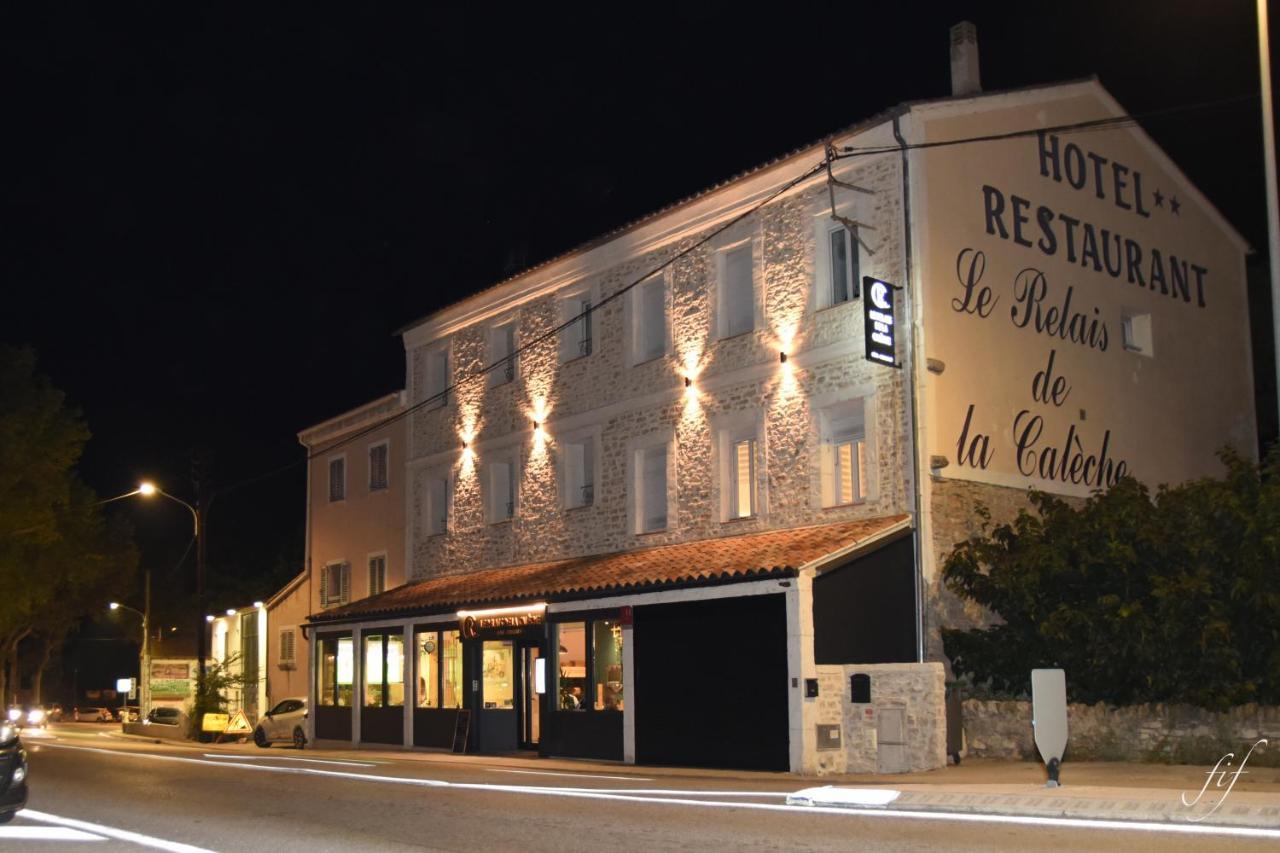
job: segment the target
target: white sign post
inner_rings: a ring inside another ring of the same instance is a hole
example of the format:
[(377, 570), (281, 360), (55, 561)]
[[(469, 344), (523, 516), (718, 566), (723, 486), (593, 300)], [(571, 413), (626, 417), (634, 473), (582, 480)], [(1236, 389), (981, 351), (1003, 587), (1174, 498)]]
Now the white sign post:
[(1033, 727), (1036, 746), (1047, 766), (1049, 777), (1046, 787), (1059, 787), (1059, 772), (1068, 737), (1068, 727), (1065, 682), (1065, 672), (1061, 669), (1034, 669), (1031, 674), (1033, 710)]

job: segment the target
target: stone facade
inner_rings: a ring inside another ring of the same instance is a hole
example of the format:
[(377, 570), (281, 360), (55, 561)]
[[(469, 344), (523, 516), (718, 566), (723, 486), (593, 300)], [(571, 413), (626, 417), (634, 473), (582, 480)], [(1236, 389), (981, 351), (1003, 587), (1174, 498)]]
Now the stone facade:
[[(1124, 707), (1100, 705), (1069, 704), (1068, 709), (1068, 744), (1063, 761), (1080, 760), (1138, 761), (1212, 765), (1228, 752), (1235, 752), (1236, 762), (1263, 737), (1270, 742), (1257, 746), (1248, 763), (1264, 766), (1280, 766), (1280, 736), (1280, 707), (1245, 705), (1220, 713), (1185, 705), (1150, 704)], [(963, 703), (964, 754), (972, 757), (1037, 760), (1032, 724), (1031, 702), (1023, 700), (989, 700), (967, 699)]]
[[(818, 666), (819, 697), (805, 700), (813, 705), (806, 718), (814, 727), (834, 725), (839, 727), (841, 748), (826, 748), (820, 740), (805, 771), (818, 774), (911, 772), (936, 769), (946, 765), (945, 687), (942, 663), (932, 662), (920, 664), (889, 664)], [(904, 746), (894, 752), (894, 745), (880, 740), (887, 736), (886, 715), (895, 711), (902, 712)], [(870, 677), (871, 703), (851, 702), (851, 676), (864, 673)]]
[[(821, 184), (774, 201), (727, 232), (675, 261), (666, 272), (670, 345), (666, 356), (634, 365), (629, 352), (631, 317), (630, 295), (599, 304), (639, 277), (692, 246), (712, 228), (687, 232), (663, 247), (635, 254), (600, 270), (585, 262), (581, 273), (561, 286), (506, 307), (499, 296), (483, 319), (437, 334), (406, 335), (411, 406), (427, 399), (428, 353), (447, 348), (452, 380), (475, 375), (489, 363), (488, 332), (496, 323), (517, 323), (517, 345), (537, 342), (520, 354), (516, 379), (503, 385), (477, 379), (461, 383), (443, 406), (415, 411), (411, 423), (410, 572), (411, 578), (743, 533), (900, 513), (911, 509), (910, 445), (903, 372), (869, 364), (863, 354), (860, 301), (819, 309), (815, 306), (818, 222), (830, 222), (827, 189)], [(821, 500), (819, 407), (835, 401), (865, 398), (872, 479), (869, 498), (850, 506), (824, 508)], [(896, 281), (903, 277), (900, 176), (897, 159), (883, 156), (848, 170), (843, 178), (873, 191), (858, 208), (875, 255), (863, 252), (860, 272)], [(750, 518), (724, 522), (716, 436), (718, 427), (744, 419), (757, 425), (757, 513)], [(755, 331), (723, 339), (717, 338), (717, 255), (724, 246), (740, 240), (752, 241), (757, 298)], [(636, 533), (631, 458), (638, 442), (668, 436), (675, 461), (669, 481), (674, 512), (665, 532)], [(591, 506), (566, 510), (563, 489), (562, 439), (592, 433), (598, 442), (597, 480)], [(519, 485), (515, 518), (498, 524), (486, 522), (484, 465), (495, 456), (518, 459)], [(599, 307), (592, 312), (592, 354), (563, 363), (555, 327), (563, 321), (562, 297), (582, 293)], [(427, 535), (423, 522), (427, 478), (443, 473), (450, 477), (451, 501), (447, 534)], [(526, 275), (534, 288), (539, 271)]]

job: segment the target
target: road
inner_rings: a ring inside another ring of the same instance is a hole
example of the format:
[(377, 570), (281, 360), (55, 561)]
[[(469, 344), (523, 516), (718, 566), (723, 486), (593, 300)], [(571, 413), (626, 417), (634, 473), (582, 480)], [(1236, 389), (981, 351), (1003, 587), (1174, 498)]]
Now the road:
[[(101, 849), (231, 850), (519, 850), (523, 851), (720, 850), (1057, 850), (1274, 850), (1275, 840), (1181, 836), (1159, 832), (963, 821), (937, 816), (927, 819), (844, 811), (823, 812), (784, 804), (786, 794), (808, 784), (781, 774), (646, 773), (644, 768), (605, 768), (591, 763), (579, 773), (559, 762), (549, 770), (511, 768), (478, 758), (365, 756), (362, 752), (273, 749), (261, 751), (200, 749), (189, 745), (159, 745), (119, 737), (111, 726), (65, 724), (53, 727), (45, 737), (27, 737), (31, 769), (30, 810), (0, 830), (0, 850), (62, 850), (106, 840)], [(41, 833), (62, 835), (42, 841)]]

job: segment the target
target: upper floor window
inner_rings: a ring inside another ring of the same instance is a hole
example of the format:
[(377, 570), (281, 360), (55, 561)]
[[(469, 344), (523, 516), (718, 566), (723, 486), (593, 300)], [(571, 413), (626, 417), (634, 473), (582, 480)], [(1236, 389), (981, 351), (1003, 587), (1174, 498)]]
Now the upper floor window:
[(665, 277), (660, 273), (638, 285), (632, 292), (632, 360), (636, 365), (664, 356), (668, 348), (668, 332)]
[(869, 471), (865, 400), (858, 399), (829, 406), (822, 410), (822, 497), (824, 506), (837, 506), (855, 503), (867, 499), (869, 492)]
[(279, 629), (278, 665), (285, 669), (296, 663), (296, 632), (293, 627)]
[(347, 604), (350, 600), (350, 565), (344, 562), (335, 562), (323, 566), (320, 571), (319, 595), (321, 608)]
[(441, 473), (427, 476), (425, 484), (424, 504), (425, 522), (425, 531), (428, 536), (441, 535), (446, 533), (448, 529), (449, 480), (447, 474)]
[(1150, 313), (1143, 313), (1124, 310), (1121, 315), (1121, 329), (1122, 345), (1125, 350), (1149, 356), (1153, 355), (1152, 326)]
[(727, 520), (752, 517), (759, 513), (757, 460), (758, 456), (757, 426), (753, 423), (740, 423), (720, 430), (719, 437), (720, 474), (722, 517)]
[(593, 505), (595, 495), (595, 457), (594, 438), (589, 436), (580, 439), (567, 441), (563, 444), (564, 464), (565, 508), (575, 508)]
[(383, 490), (388, 488), (388, 460), (389, 442), (385, 441), (369, 446), (369, 491)]
[(825, 239), (827, 251), (826, 262), (828, 277), (828, 294), (827, 305), (836, 305), (860, 298), (860, 282), (858, 244), (846, 226), (838, 222), (829, 222), (826, 231)]
[(442, 408), (447, 405), (450, 380), (449, 351), (447, 347), (441, 347), (428, 352), (426, 359), (426, 394), (427, 400), (426, 409)]
[(368, 560), (368, 584), (370, 596), (378, 594), (386, 590), (386, 554), (372, 555)]
[(517, 374), (516, 337), (516, 325), (515, 320), (492, 327), (489, 331), (489, 352), (488, 365), (493, 367), (488, 372), (488, 385), (493, 387), (513, 381)]
[(592, 307), (589, 291), (584, 291), (561, 300), (561, 312), (562, 322), (568, 322), (561, 331), (560, 339), (561, 361), (565, 362), (591, 354), (593, 346), (592, 329)]
[(513, 456), (489, 462), (487, 466), (487, 522), (492, 523), (500, 523), (513, 519), (516, 513), (518, 496), (518, 480), (517, 463)]
[(345, 499), (345, 457), (340, 456), (329, 460), (328, 473), (328, 498), (330, 502), (337, 502)]
[(665, 442), (638, 449), (635, 454), (636, 486), (634, 492), (636, 496), (636, 528), (638, 533), (658, 532), (667, 529), (669, 508), (668, 483), (668, 447)]
[(755, 328), (755, 302), (752, 245), (750, 241), (720, 253), (719, 300), (718, 309), (720, 337), (725, 338), (751, 331)]

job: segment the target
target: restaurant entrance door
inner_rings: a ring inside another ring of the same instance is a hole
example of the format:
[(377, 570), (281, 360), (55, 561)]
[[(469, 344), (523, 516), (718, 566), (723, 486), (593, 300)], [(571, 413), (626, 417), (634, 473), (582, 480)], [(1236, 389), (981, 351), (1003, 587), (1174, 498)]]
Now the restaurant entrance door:
[(519, 702), (520, 710), (520, 724), (519, 746), (523, 749), (537, 749), (540, 739), (540, 705), (545, 686), (545, 661), (542, 659), (540, 645), (523, 644), (519, 646), (520, 656)]
[(511, 752), (517, 748), (516, 643), (512, 640), (483, 640), (480, 649), (478, 721), (479, 746), (482, 752), (491, 753)]

